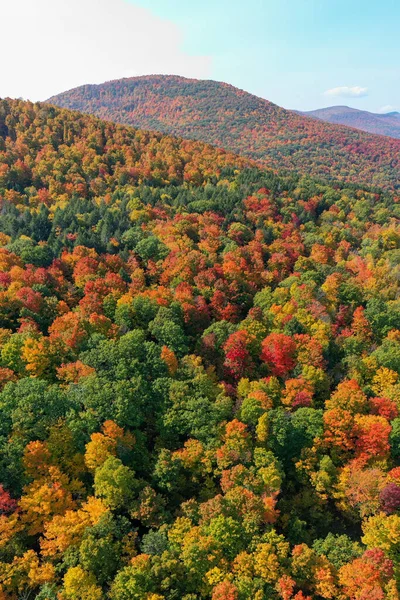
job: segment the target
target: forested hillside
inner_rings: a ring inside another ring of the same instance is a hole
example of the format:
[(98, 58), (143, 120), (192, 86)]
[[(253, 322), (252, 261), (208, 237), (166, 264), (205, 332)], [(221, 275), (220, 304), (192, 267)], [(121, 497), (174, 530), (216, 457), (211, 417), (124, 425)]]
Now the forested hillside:
[(325, 180), (337, 180), (364, 185), (374, 185), (385, 188), (400, 189), (400, 140), (371, 135), (342, 126), (329, 124), (299, 115), (227, 84), (213, 81), (201, 81), (174, 76), (155, 75), (113, 81), (99, 85), (86, 85), (50, 98), (49, 103), (94, 114), (105, 119), (134, 126), (203, 141), (258, 161), (262, 165), (278, 170), (287, 169), (312, 175)]
[(340, 184), (324, 185), (306, 177), (261, 171), (245, 161), (205, 145), (138, 131), (41, 104), (0, 101), (0, 598), (51, 600), (394, 600), (398, 599), (400, 539), (400, 323), (399, 270), (400, 254), (399, 197)]

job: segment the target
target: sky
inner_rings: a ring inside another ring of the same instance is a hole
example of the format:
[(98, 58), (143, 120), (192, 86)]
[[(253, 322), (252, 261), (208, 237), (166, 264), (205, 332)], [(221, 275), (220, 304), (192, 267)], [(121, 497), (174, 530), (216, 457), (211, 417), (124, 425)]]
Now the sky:
[(117, 78), (160, 73), (224, 81), (288, 108), (307, 110), (339, 104), (376, 112), (400, 111), (400, 2), (395, 0), (247, 0), (1, 0), (3, 60), (0, 64), (0, 97), (20, 97), (38, 101), (85, 83), (100, 83)]

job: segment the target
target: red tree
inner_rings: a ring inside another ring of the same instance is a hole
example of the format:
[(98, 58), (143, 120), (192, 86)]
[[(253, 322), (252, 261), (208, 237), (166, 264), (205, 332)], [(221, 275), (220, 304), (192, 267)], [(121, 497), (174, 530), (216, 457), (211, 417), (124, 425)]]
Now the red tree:
[(285, 334), (272, 333), (266, 337), (262, 343), (261, 359), (266, 362), (273, 375), (283, 377), (289, 373), (295, 367), (295, 359), (296, 345), (293, 339)]

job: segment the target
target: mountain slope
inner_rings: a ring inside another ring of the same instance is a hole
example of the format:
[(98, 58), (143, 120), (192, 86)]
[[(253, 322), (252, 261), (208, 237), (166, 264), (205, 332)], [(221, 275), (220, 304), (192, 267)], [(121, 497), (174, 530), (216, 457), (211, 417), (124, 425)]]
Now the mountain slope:
[[(253, 166), (252, 162), (198, 141), (184, 140), (154, 132), (142, 131), (109, 122), (103, 122), (92, 116), (79, 114), (42, 103), (33, 104), (22, 101), (5, 99), (0, 101), (0, 190), (12, 188), (16, 197), (28, 201), (33, 192), (26, 190), (28, 180), (36, 192), (46, 188), (53, 198), (60, 197), (69, 198), (73, 189), (83, 198), (93, 197), (105, 189), (109, 191), (123, 184), (156, 183), (170, 184), (195, 183), (201, 184), (220, 173), (225, 168)], [(16, 146), (12, 153), (7, 153), (7, 144), (4, 140), (27, 139), (27, 143), (38, 136), (28, 155), (25, 147)], [(43, 169), (36, 155), (37, 151), (40, 159), (47, 158), (49, 164)], [(95, 156), (96, 160), (91, 164), (84, 158), (86, 154)], [(56, 179), (55, 174), (62, 161), (62, 177)], [(28, 128), (27, 119), (31, 119)]]
[(147, 129), (155, 130), (188, 138), (201, 140), (256, 160), (261, 164), (276, 169), (291, 169), (323, 178), (393, 188), (399, 188), (400, 141), (371, 135), (302, 116), (224, 83), (187, 79), (175, 76), (148, 76), (119, 80), (97, 85), (86, 85), (50, 98), (49, 103), (94, 114), (102, 118)]
[(400, 357), (400, 205), (392, 195), (337, 183), (328, 185), (291, 173), (283, 175), (251, 167), (251, 163), (205, 145), (144, 132), (51, 106), (0, 100), (0, 600), (171, 600), (396, 599), (400, 523)]
[(360, 110), (345, 106), (335, 106), (306, 112), (297, 111), (298, 114), (319, 119), (326, 122), (345, 125), (351, 127), (370, 133), (388, 136), (396, 138), (400, 138), (400, 113), (394, 112), (383, 114), (378, 114)]

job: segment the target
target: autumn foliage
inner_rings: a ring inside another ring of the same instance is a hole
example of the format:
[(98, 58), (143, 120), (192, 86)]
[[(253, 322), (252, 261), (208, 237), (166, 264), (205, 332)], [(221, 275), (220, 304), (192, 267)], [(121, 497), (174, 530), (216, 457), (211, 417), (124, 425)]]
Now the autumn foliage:
[[(326, 179), (333, 179), (362, 184), (367, 181), (379, 185), (398, 187), (399, 183), (396, 171), (399, 167), (400, 142), (392, 138), (373, 135), (337, 124), (332, 125), (319, 119), (313, 119), (282, 108), (264, 99), (259, 98), (225, 83), (190, 79), (174, 76), (156, 75), (121, 79), (94, 86), (86, 85), (52, 97), (48, 101), (59, 106), (92, 114), (124, 124), (203, 141), (258, 161), (262, 166), (277, 169), (289, 169)], [(322, 248), (322, 253), (329, 254), (329, 250)]]
[(209, 146), (130, 129), (42, 104), (6, 100), (0, 102), (0, 516), (0, 598), (51, 600), (397, 600), (399, 592), (400, 504), (400, 313), (398, 265), (400, 238), (398, 198), (386, 192), (318, 183), (309, 178), (261, 171), (245, 161)]

